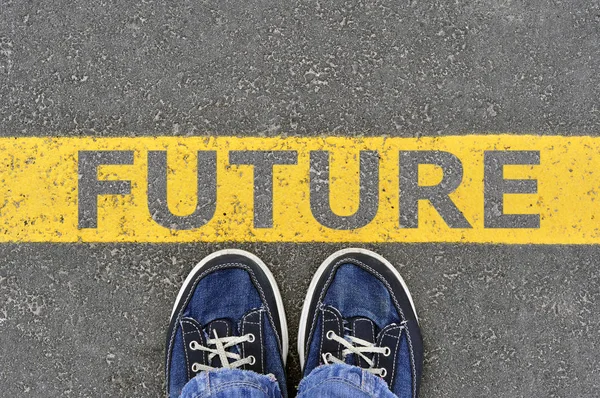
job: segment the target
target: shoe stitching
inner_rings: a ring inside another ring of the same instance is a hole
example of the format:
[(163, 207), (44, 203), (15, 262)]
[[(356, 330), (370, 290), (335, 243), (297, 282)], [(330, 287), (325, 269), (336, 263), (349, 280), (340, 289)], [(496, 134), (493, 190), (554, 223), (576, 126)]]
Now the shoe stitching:
[[(253, 310), (245, 315), (242, 324), (242, 330), (244, 330), (245, 324), (251, 324), (259, 326), (259, 335), (260, 341), (259, 341), (261, 348), (260, 353), (261, 351), (261, 373), (264, 374), (266, 373), (264, 364), (265, 360), (264, 355), (263, 339), (262, 322), (262, 313), (266, 310), (263, 308), (258, 308)], [(254, 322), (246, 321), (244, 319), (255, 313), (258, 313), (260, 322)], [(244, 349), (244, 344), (242, 344), (242, 349)], [(243, 356), (245, 359), (245, 351), (244, 352)], [(245, 334), (243, 331), (241, 335)]]
[[(240, 334), (241, 336), (245, 335), (245, 327), (246, 323), (244, 320), (245, 318), (254, 312), (255, 311), (251, 311), (251, 312), (245, 315), (242, 319), (240, 329)], [(245, 346), (246, 342), (245, 342), (241, 344), (242, 358), (245, 358)], [(247, 365), (243, 365), (243, 368), (246, 369), (249, 365), (248, 363)]]
[[(182, 322), (181, 323), (185, 322), (187, 324), (191, 325), (197, 331), (192, 331), (184, 333), (184, 346), (187, 347), (187, 341), (186, 343), (185, 335), (192, 334), (198, 334), (200, 338), (202, 333), (202, 332), (195, 323), (185, 319), (184, 319), (180, 321)], [(202, 352), (201, 354), (205, 363), (209, 362), (208, 361), (206, 352)], [(187, 348), (183, 348), (186, 356), (186, 360), (188, 359), (187, 350)], [(188, 377), (191, 378), (191, 374), (189, 374), (189, 369), (188, 371)], [(188, 362), (188, 369), (189, 367), (189, 360)], [(182, 332), (183, 330), (183, 325), (182, 327)]]
[[(391, 287), (385, 278), (378, 272), (371, 267), (359, 260), (351, 258), (342, 258), (332, 266), (330, 273), (319, 295), (318, 304), (323, 305), (324, 294), (329, 287), (331, 283), (336, 270), (343, 264), (351, 264), (356, 265), (365, 269), (373, 274), (384, 284), (392, 298), (396, 308), (399, 313), (402, 320), (407, 320)], [(412, 375), (413, 398), (416, 398), (416, 369), (414, 357), (414, 350), (412, 345), (412, 341), (410, 337), (410, 332), (406, 329), (412, 367), (411, 371)], [(305, 354), (308, 354), (308, 343), (312, 340), (315, 329), (318, 311), (315, 311), (308, 338), (305, 344)]]
[[(339, 327), (339, 319), (341, 319), (341, 315), (335, 308), (331, 307), (323, 307), (322, 312), (327, 312), (333, 314), (334, 319), (325, 319), (324, 313), (322, 316), (324, 326), (321, 335), (321, 342), (320, 355), (323, 351), (322, 345), (323, 347), (324, 336), (326, 335), (325, 330), (325, 324), (329, 322), (335, 323), (336, 328), (335, 328), (338, 335), (342, 333)], [(340, 358), (342, 357), (342, 347), (338, 342), (336, 351), (337, 353), (337, 357)]]
[(375, 342), (375, 333), (374, 324), (373, 322), (369, 322), (371, 327), (372, 335), (372, 341)]
[[(372, 337), (371, 341), (375, 343), (375, 335), (374, 324), (373, 322), (366, 319), (355, 319), (353, 323), (354, 331), (355, 336), (356, 334), (356, 328), (358, 324), (359, 323), (366, 322), (370, 325), (372, 334), (371, 333)], [(357, 361), (360, 366), (362, 359), (359, 357), (357, 357)]]
[[(324, 308), (320, 308), (321, 313), (322, 311), (323, 327), (321, 333), (320, 340), (319, 359), (319, 363), (321, 363), (321, 355), (323, 352), (323, 344), (325, 333), (325, 325)], [(314, 312), (317, 313), (317, 312), (318, 311)]]
[(389, 335), (387, 336), (392, 337), (396, 339), (396, 346), (394, 352), (394, 356), (392, 372), (390, 380), (390, 387), (393, 383), (393, 381), (395, 377), (395, 370), (397, 361), (397, 357), (399, 346), (401, 340), (402, 326), (397, 326), (389, 330), (398, 330), (398, 336)]
[[(261, 357), (261, 366), (262, 374), (265, 374), (265, 363), (264, 365), (265, 359), (265, 351), (266, 351), (263, 346), (263, 337), (262, 322), (259, 323), (259, 327), (260, 341), (259, 341), (261, 349), (260, 353)], [(262, 321), (262, 316), (262, 312), (259, 312), (259, 319)]]
[(415, 398), (417, 397), (416, 386), (417, 381), (416, 374), (416, 367), (414, 357), (413, 347), (412, 343), (412, 339), (410, 335), (409, 327), (405, 327), (405, 331), (407, 336), (407, 340), (409, 345), (409, 350), (412, 368), (412, 380), (413, 397)]
[[(381, 346), (383, 346), (383, 341), (386, 336), (390, 337), (386, 334), (390, 327), (391, 329), (396, 324), (390, 324), (380, 331), (380, 335), (377, 343)], [(381, 355), (377, 355), (375, 360), (376, 368), (377, 366), (378, 368), (381, 361)], [(390, 351), (391, 353), (391, 349), (390, 347)], [(394, 337), (395, 336), (390, 336), (392, 337)]]
[(304, 343), (304, 350), (306, 358), (308, 353), (309, 343), (312, 340), (315, 329), (316, 324), (319, 313), (319, 311), (323, 311), (324, 305), (320, 299), (319, 297), (319, 301), (317, 303), (317, 307), (313, 316), (313, 321), (312, 319), (310, 331), (307, 339)]
[[(333, 313), (336, 317), (337, 318), (331, 321), (335, 321), (335, 325), (337, 328), (338, 335), (342, 335), (343, 333), (343, 325), (340, 325), (340, 322), (342, 322), (342, 315), (339, 310), (338, 310), (334, 307), (333, 307), (326, 308), (327, 311)], [(343, 353), (342, 345), (338, 343), (337, 345), (338, 349), (338, 357), (342, 357)]]
[[(327, 312), (331, 313), (335, 316), (336, 314), (332, 311), (325, 307), (321, 307), (322, 315), (322, 321), (323, 325), (321, 333), (320, 349), (319, 354), (323, 354), (323, 346), (324, 338), (326, 335), (326, 324), (329, 322), (336, 322), (337, 325), (337, 323), (335, 319), (326, 319), (325, 316), (325, 312)], [(321, 359), (318, 361), (321, 362)]]
[[(226, 329), (226, 336), (228, 336), (231, 334), (230, 327), (229, 323), (223, 320), (216, 320), (211, 323), (211, 325), (210, 329), (214, 332), (215, 328), (214, 327), (212, 324), (220, 323), (225, 325)], [(210, 336), (209, 334), (209, 338), (213, 338), (215, 336)], [(223, 337), (225, 336), (220, 336)]]
[[(412, 356), (412, 347), (409, 330), (406, 326), (402, 325), (398, 325), (385, 331), (382, 336), (382, 340), (385, 336), (397, 339), (396, 349), (394, 356), (394, 368), (395, 368), (396, 364), (396, 360), (398, 348), (400, 342), (402, 330), (404, 330), (407, 334), (407, 340), (410, 347), (409, 350), (411, 354), (411, 374), (415, 375), (414, 378), (411, 378), (412, 389), (413, 391), (413, 396), (416, 397), (416, 371), (414, 360)], [(400, 335), (396, 336), (386, 333), (396, 328), (400, 328)], [(379, 356), (377, 359), (377, 366), (379, 366)], [(393, 369), (392, 373), (393, 375), (396, 369)]]
[[(193, 287), (188, 293), (183, 303), (185, 303), (181, 308), (176, 319), (179, 319), (182, 315), (189, 302), (190, 297), (192, 296), (199, 281), (205, 276), (215, 271), (230, 268), (240, 268), (246, 270), (249, 274), (254, 284), (258, 291), (263, 303), (267, 304), (267, 301), (263, 289), (257, 280), (253, 270), (244, 264), (240, 263), (225, 263), (211, 268), (198, 275), (192, 284), (188, 285)], [(173, 332), (169, 344), (167, 355), (167, 363), (165, 367), (166, 371), (167, 386), (169, 385), (170, 379), (170, 365), (175, 334)], [(267, 306), (266, 311), (274, 333), (277, 338), (281, 351), (283, 348), (283, 344), (276, 327), (270, 310)]]
[[(188, 304), (190, 298), (193, 294), (198, 283), (200, 279), (209, 274), (218, 270), (230, 268), (241, 268), (247, 271), (250, 275), (252, 280), (259, 291), (262, 300), (266, 303), (267, 301), (261, 286), (257, 282), (256, 278), (252, 269), (244, 264), (238, 263), (224, 263), (226, 264), (221, 264), (203, 272), (203, 273), (198, 276), (190, 286), (194, 286), (194, 289), (190, 289), (184, 301), (185, 305), (181, 308), (176, 318), (180, 318)], [(266, 310), (273, 327), (275, 334), (280, 342), (280, 346), (282, 344), (279, 337), (277, 330), (274, 326), (274, 322), (269, 307)], [(170, 359), (174, 339), (173, 335), (170, 340), (168, 356)]]
[(181, 329), (183, 334), (182, 337), (184, 345), (184, 350), (186, 365), (186, 371), (188, 380), (191, 379), (190, 366), (187, 350), (187, 343), (185, 337), (185, 333), (183, 333), (183, 327), (182, 325), (185, 321), (185, 323), (189, 323), (191, 324), (192, 323), (186, 320), (182, 320), (181, 322), (180, 320)]
[[(390, 387), (392, 384), (392, 382), (395, 376), (395, 371), (397, 355), (401, 334), (402, 329), (406, 329), (403, 325), (399, 325), (391, 324), (388, 328), (384, 328), (382, 332), (381, 339), (381, 343), (383, 343), (384, 338), (389, 337), (397, 340), (396, 347), (394, 351), (394, 359), (392, 371), (392, 377), (390, 381)], [(388, 332), (399, 329), (401, 330), (398, 336), (391, 334)], [(381, 356), (377, 356), (376, 365), (379, 366)]]
[[(357, 324), (362, 321), (361, 319), (357, 319), (353, 321), (353, 333), (355, 337), (356, 335)], [(356, 357), (355, 359), (356, 365), (360, 367), (361, 363), (361, 358), (357, 356)]]
[[(391, 287), (385, 278), (374, 269), (358, 260), (353, 259), (349, 259), (350, 261), (347, 259), (342, 259), (336, 265), (336, 269), (343, 264), (348, 262), (352, 263), (353, 262), (358, 263), (358, 265), (364, 267), (372, 273), (377, 276), (380, 281), (385, 285), (389, 292), (403, 321), (406, 319), (402, 309)], [(410, 334), (407, 330), (407, 335), (410, 349), (409, 350), (411, 359), (412, 369), (412, 377), (413, 397), (417, 398), (416, 397), (416, 369), (414, 359), (414, 354), (413, 349), (412, 342), (410, 338)]]
[(375, 333), (374, 324), (373, 322), (369, 322), (371, 327), (372, 335), (372, 339), (371, 341), (375, 342)]
[[(391, 287), (385, 278), (374, 269), (358, 260), (352, 259), (348, 259), (344, 260), (340, 260), (335, 267), (337, 268), (343, 264), (350, 262), (358, 263), (357, 265), (364, 267), (372, 273), (377, 276), (380, 281), (385, 285), (395, 304), (396, 308), (399, 312), (402, 320), (405, 322), (406, 318), (393, 291)], [(411, 360), (412, 370), (411, 368), (412, 377), (413, 397), (416, 398), (416, 368), (414, 358), (414, 353), (412, 344), (412, 340), (410, 338), (410, 334), (407, 329), (407, 334), (409, 345), (409, 351)]]

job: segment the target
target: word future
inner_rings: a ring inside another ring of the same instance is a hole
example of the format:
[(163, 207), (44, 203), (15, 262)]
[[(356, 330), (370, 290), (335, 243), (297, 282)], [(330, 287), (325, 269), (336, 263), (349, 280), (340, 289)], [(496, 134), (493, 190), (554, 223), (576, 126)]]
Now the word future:
[[(397, 170), (398, 190), (398, 228), (419, 228), (419, 202), (426, 201), (435, 209), (450, 229), (469, 229), (473, 227), (451, 196), (461, 185), (465, 176), (462, 160), (452, 153), (439, 150), (399, 150)], [(358, 150), (359, 165), (352, 182), (358, 186), (358, 204), (353, 214), (339, 215), (332, 209), (331, 168), (330, 152), (326, 150), (308, 150), (309, 164), (301, 171), (308, 179), (309, 204), (312, 216), (323, 227), (336, 230), (355, 230), (366, 226), (374, 220), (382, 203), (380, 199), (380, 168), (390, 169), (390, 165), (382, 165), (380, 152), (373, 150)], [(148, 213), (157, 224), (172, 230), (191, 230), (203, 227), (214, 218), (219, 198), (219, 174), (216, 150), (201, 150), (196, 152), (196, 207), (188, 215), (172, 214), (169, 205), (167, 150), (151, 150), (146, 153), (147, 172), (146, 176)], [(521, 228), (536, 229), (540, 227), (540, 214), (507, 214), (504, 210), (504, 194), (537, 194), (537, 179), (504, 179), (504, 165), (540, 165), (540, 152), (532, 150), (484, 150), (483, 155), (483, 212), (484, 228)], [(79, 229), (98, 228), (98, 197), (104, 195), (131, 195), (131, 180), (102, 180), (98, 178), (98, 168), (102, 166), (134, 165), (134, 150), (84, 150), (78, 152), (78, 225)], [(235, 150), (228, 152), (227, 166), (249, 166), (253, 168), (253, 225), (255, 229), (273, 228), (273, 207), (278, 198), (274, 196), (274, 172), (275, 168), (298, 167), (298, 150)], [(419, 167), (426, 165), (438, 167), (442, 174), (441, 180), (433, 185), (419, 185)], [(296, 195), (292, 190), (283, 195)]]
[(519, 244), (600, 244), (600, 137), (509, 135), (470, 135), (462, 136), (406, 138), (374, 137), (56, 137), (0, 138), (0, 242), (290, 242), (433, 242)]

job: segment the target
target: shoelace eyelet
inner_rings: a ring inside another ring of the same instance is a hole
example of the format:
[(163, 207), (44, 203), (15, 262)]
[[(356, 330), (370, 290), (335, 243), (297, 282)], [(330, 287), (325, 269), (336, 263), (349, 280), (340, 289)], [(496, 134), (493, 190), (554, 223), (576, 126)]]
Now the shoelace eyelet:
[(328, 340), (332, 340), (333, 338), (334, 332), (331, 330), (330, 330), (326, 333), (326, 337)]
[(189, 345), (190, 349), (193, 350), (197, 350), (199, 345), (197, 341), (191, 341)]
[(381, 368), (380, 377), (385, 378), (387, 375), (387, 370), (385, 368)]
[(248, 364), (252, 366), (253, 365), (256, 363), (256, 359), (255, 357), (251, 355), (251, 356), (248, 357), (249, 360), (250, 358), (251, 362)]
[(191, 368), (194, 373), (198, 373), (200, 370), (200, 365), (197, 363), (193, 363)]
[(249, 343), (253, 343), (255, 340), (255, 335), (253, 334), (249, 334), (247, 335), (248, 337), (248, 341)]
[(385, 347), (385, 352), (382, 354), (386, 357), (389, 357), (391, 354), (391, 349), (389, 347)]

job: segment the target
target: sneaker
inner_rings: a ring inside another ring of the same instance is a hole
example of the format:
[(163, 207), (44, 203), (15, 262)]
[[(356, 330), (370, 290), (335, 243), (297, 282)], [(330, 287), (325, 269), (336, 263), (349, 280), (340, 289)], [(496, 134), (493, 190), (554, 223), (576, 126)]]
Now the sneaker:
[(318, 269), (310, 284), (301, 315), (298, 337), (298, 349), (301, 367), (305, 378), (317, 366), (340, 363), (357, 366), (384, 379), (393, 394), (402, 397), (417, 397), (423, 364), (423, 344), (414, 303), (404, 281), (394, 267), (380, 255), (364, 249), (345, 249), (335, 253), (325, 260)]
[(282, 300), (274, 278), (264, 263), (257, 257), (245, 251), (229, 249), (216, 252), (205, 258), (191, 271), (180, 290), (172, 311), (166, 342), (166, 380), (167, 396), (174, 398), (179, 396), (185, 384), (201, 372), (223, 368), (247, 370), (275, 377), (284, 396), (287, 392), (285, 382), (285, 364), (288, 351), (288, 333)]

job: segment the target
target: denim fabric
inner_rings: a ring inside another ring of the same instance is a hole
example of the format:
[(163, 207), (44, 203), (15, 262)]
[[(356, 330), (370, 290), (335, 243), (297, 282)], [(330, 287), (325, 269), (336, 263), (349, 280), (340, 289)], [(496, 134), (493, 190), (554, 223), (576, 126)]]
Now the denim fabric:
[[(382, 379), (358, 367), (342, 364), (319, 366), (308, 376), (302, 380), (299, 387), (298, 398), (316, 397), (325, 398), (396, 398)], [(181, 398), (228, 398), (232, 397), (249, 398), (282, 398), (278, 383), (273, 377), (249, 371), (221, 369), (221, 370), (201, 373), (189, 382), (182, 391)]]
[[(239, 321), (246, 312), (254, 308), (265, 308), (247, 271), (239, 268), (230, 268), (212, 272), (201, 279), (189, 303), (181, 316), (194, 318), (204, 326), (214, 320), (223, 318), (230, 319), (236, 327)], [(171, 397), (177, 397), (184, 385), (188, 382), (187, 371), (184, 365), (185, 361), (181, 328), (178, 324), (175, 334), (175, 339), (171, 361), (170, 382), (169, 389)], [(266, 351), (265, 368), (273, 374), (280, 383), (282, 391), (286, 391), (285, 374), (275, 333), (266, 316), (263, 323)]]
[(384, 380), (358, 367), (344, 364), (334, 364), (321, 366), (316, 368), (306, 377), (300, 382), (297, 398), (317, 397), (324, 398), (397, 398), (389, 389), (388, 386)]
[[(421, 380), (422, 375), (423, 371), (423, 342), (421, 333), (418, 321), (414, 320), (409, 320), (406, 324), (406, 331), (410, 336), (410, 340), (412, 343), (413, 350), (416, 380)], [(420, 386), (419, 386), (418, 382), (415, 387), (417, 395), (418, 396)]]
[[(329, 305), (338, 309), (344, 318), (359, 317), (366, 317), (372, 320), (379, 330), (392, 323), (400, 323), (402, 320), (394, 305), (388, 290), (383, 283), (361, 268), (352, 264), (345, 264), (340, 266), (322, 301), (322, 305)], [(394, 387), (394, 393), (401, 397), (413, 397), (412, 369), (406, 331), (403, 331), (396, 363), (396, 371)], [(309, 379), (319, 365), (320, 339), (313, 336), (321, 336), (322, 323), (319, 315), (316, 323), (312, 339), (309, 346), (305, 365), (304, 376)], [(350, 364), (353, 356), (348, 356), (345, 361)], [(388, 390), (387, 384), (383, 380), (379, 379)], [(350, 291), (349, 286), (353, 287)]]
[(282, 396), (277, 380), (273, 376), (267, 375), (263, 375), (250, 371), (245, 371), (237, 369), (220, 369), (215, 371), (203, 372), (188, 382), (182, 391), (181, 398), (228, 398), (232, 397), (247, 398), (281, 398)]
[(408, 344), (407, 335), (405, 331), (403, 331), (397, 360), (396, 359), (397, 371), (394, 382), (394, 392), (400, 397), (412, 397), (413, 393), (411, 365)]
[(368, 272), (357, 266), (352, 264), (346, 264), (339, 267), (323, 301), (324, 305), (330, 305), (338, 309), (342, 315), (346, 318), (361, 316), (371, 319), (380, 329), (392, 323), (400, 323), (401, 319), (392, 301), (388, 290), (383, 283)]
[[(380, 329), (391, 323), (400, 323), (401, 319), (393, 304), (387, 288), (378, 280), (366, 271), (352, 264), (346, 264), (339, 267), (333, 280), (323, 300), (323, 305), (330, 305), (338, 309), (345, 318), (360, 316), (370, 318), (376, 325)], [(308, 352), (305, 368), (305, 376), (320, 364), (319, 352), (319, 339), (313, 337)], [(321, 333), (321, 323), (319, 318), (313, 335), (318, 337)], [(352, 290), (348, 291), (348, 286), (352, 286)]]

